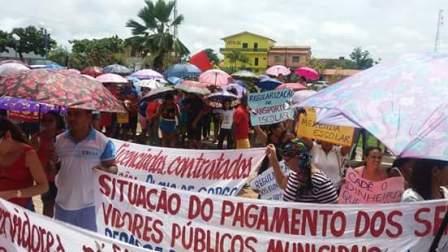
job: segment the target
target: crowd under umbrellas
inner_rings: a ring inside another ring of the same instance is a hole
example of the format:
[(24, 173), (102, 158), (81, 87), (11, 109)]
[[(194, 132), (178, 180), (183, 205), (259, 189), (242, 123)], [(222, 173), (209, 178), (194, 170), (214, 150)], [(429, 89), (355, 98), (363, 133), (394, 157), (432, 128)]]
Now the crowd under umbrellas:
[[(125, 66), (114, 64), (103, 68), (95, 66), (80, 70), (64, 69), (54, 66), (36, 69), (19, 62), (0, 62), (0, 109), (4, 111), (27, 112), (42, 114), (52, 111), (63, 114), (72, 109), (94, 111), (97, 116), (91, 126), (111, 137), (145, 144), (181, 148), (223, 148), (226, 142), (228, 148), (247, 148), (231, 137), (233, 126), (226, 128), (233, 115), (247, 108), (247, 94), (288, 89), (293, 92), (292, 101), (299, 115), (305, 113), (304, 108), (316, 109), (317, 121), (324, 124), (353, 127), (363, 130), (382, 142), (385, 148), (366, 151), (366, 166), (356, 168), (374, 179), (388, 177), (387, 173), (369, 163), (369, 158), (380, 160), (386, 149), (397, 157), (415, 159), (417, 170), (421, 170), (421, 162), (432, 165), (431, 160), (447, 162), (447, 141), (444, 132), (448, 129), (445, 98), (448, 93), (446, 84), (447, 74), (438, 70), (448, 68), (448, 59), (432, 55), (409, 55), (389, 62), (380, 64), (318, 92), (309, 89), (307, 82), (317, 81), (320, 77), (316, 70), (306, 67), (292, 70), (280, 65), (267, 69), (263, 77), (246, 70), (230, 74), (218, 69), (213, 69), (202, 72), (191, 64), (175, 64), (162, 73), (149, 69), (133, 71)], [(290, 145), (298, 144), (286, 136), (295, 132), (295, 128), (282, 123), (263, 127), (252, 127), (259, 137), (249, 143), (263, 141), (260, 146), (267, 146), (267, 163), (278, 163), (276, 151), (281, 152), (280, 156), (286, 157), (285, 162), (292, 159)], [(317, 148), (325, 149), (326, 143), (306, 139), (297, 146), (305, 146), (310, 149)], [(447, 186), (439, 178), (435, 186)], [(300, 77), (296, 83), (291, 78), (292, 74)], [(329, 182), (335, 195), (336, 183)], [(429, 100), (417, 105), (422, 98)], [(429, 80), (432, 88), (425, 88)], [(410, 178), (416, 175), (408, 174), (404, 178)], [(319, 203), (335, 203), (331, 200)], [(348, 154), (338, 147), (340, 153)], [(425, 168), (437, 170), (436, 166)], [(431, 199), (438, 198), (431, 194)], [(296, 202), (299, 197), (292, 197)], [(371, 152), (377, 156), (370, 157)]]

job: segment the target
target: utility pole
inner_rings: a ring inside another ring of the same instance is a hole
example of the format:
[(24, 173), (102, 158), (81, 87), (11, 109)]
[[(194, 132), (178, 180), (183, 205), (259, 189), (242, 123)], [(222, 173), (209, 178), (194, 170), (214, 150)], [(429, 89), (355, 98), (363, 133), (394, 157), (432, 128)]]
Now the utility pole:
[(439, 41), (440, 33), (440, 26), (444, 24), (443, 11), (445, 10), (441, 9), (439, 11), (437, 22), (437, 28), (436, 35), (435, 39), (434, 52), (437, 52), (438, 50)]

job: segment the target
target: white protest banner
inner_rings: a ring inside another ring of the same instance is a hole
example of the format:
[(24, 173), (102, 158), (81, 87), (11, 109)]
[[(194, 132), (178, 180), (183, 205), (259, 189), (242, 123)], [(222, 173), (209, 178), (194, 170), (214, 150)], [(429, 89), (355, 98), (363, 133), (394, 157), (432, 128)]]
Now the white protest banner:
[[(258, 192), (260, 196), (260, 199), (271, 200), (283, 200), (283, 191), (278, 185), (276, 181), (274, 171), (272, 167), (269, 168), (253, 179), (250, 183), (251, 188)], [(279, 162), (282, 173), (286, 176), (290, 173), (290, 169), (286, 166), (283, 160)]]
[(292, 108), (289, 104), (294, 93), (291, 89), (279, 89), (281, 90), (276, 90), (259, 93), (250, 93), (248, 97), (248, 105), (250, 109), (251, 124), (254, 126), (261, 125), (266, 125), (280, 122), (289, 119), (293, 119), (294, 113)]
[[(414, 252), (427, 251), (448, 209), (448, 200), (429, 201), (412, 203), (369, 205), (305, 204), (262, 200), (234, 197), (225, 197), (167, 188), (96, 171), (97, 226), (100, 233), (127, 242), (159, 251), (245, 251), (253, 252), (268, 251), (315, 251), (319, 252), (330, 251), (344, 252), (361, 251), (369, 252), (390, 251), (407, 251)], [(440, 244), (444, 249), (448, 248), (447, 240), (448, 236), (444, 235)]]
[(90, 252), (103, 251), (120, 252), (143, 251), (148, 251), (104, 236), (63, 223), (35, 213), (6, 201), (0, 198), (0, 252), (25, 252), (34, 251), (38, 252), (51, 251), (71, 251)]
[(344, 204), (349, 204), (372, 203), (376, 204), (383, 203), (392, 203), (401, 201), (401, 196), (404, 191), (404, 177), (394, 177), (378, 182), (374, 182), (364, 179), (353, 169), (348, 169), (346, 174), (345, 181), (341, 189), (339, 196), (339, 203)]
[(137, 180), (168, 187), (197, 192), (202, 192), (219, 195), (236, 195), (244, 184), (251, 174), (261, 163), (265, 155), (265, 148), (256, 148), (244, 150), (197, 150), (187, 149), (165, 148), (130, 143), (114, 139), (112, 140), (117, 149), (116, 161), (119, 169), (119, 175)]

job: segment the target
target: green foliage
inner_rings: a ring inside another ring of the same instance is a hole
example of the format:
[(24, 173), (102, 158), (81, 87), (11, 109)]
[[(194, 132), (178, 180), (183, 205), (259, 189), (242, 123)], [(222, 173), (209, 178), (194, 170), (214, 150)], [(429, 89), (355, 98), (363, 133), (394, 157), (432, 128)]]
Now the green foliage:
[(225, 56), (227, 56), (230, 62), (231, 63), (232, 63), (234, 68), (237, 69), (237, 64), (238, 62), (243, 64), (243, 65), (248, 63), (249, 62), (249, 58), (244, 54), (240, 51), (236, 50), (232, 50)]
[(139, 54), (145, 56), (149, 53), (151, 56), (153, 67), (158, 70), (162, 70), (168, 59), (172, 58), (171, 53), (175, 55), (174, 59), (190, 54), (188, 48), (178, 39), (171, 33), (175, 26), (181, 25), (184, 19), (182, 15), (178, 15), (175, 19), (172, 13), (176, 3), (173, 1), (156, 0), (155, 4), (149, 0), (145, 0), (145, 7), (141, 9), (137, 15), (141, 22), (138, 22), (132, 19), (127, 22), (126, 26), (130, 28), (134, 37), (127, 41), (127, 45), (132, 46), (134, 53), (139, 52)]
[(65, 48), (60, 46), (50, 51), (48, 55), (48, 59), (57, 63), (64, 66), (67, 66), (69, 62), (70, 52)]
[(213, 49), (209, 48), (204, 50), (206, 53), (208, 57), (212, 64), (217, 65), (219, 65), (220, 61), (218, 57), (217, 53), (215, 53)]
[(2, 52), (6, 52), (10, 51), (6, 48), (11, 47), (9, 48), (13, 47), (14, 44), (14, 40), (11, 34), (7, 32), (0, 30), (0, 53)]
[(351, 59), (355, 64), (356, 69), (365, 69), (369, 68), (374, 65), (374, 61), (371, 57), (369, 51), (365, 50), (362, 50), (362, 48), (358, 47), (354, 49), (350, 55), (349, 55)]
[(70, 66), (76, 68), (81, 69), (88, 66), (104, 66), (116, 63), (120, 64), (124, 64), (122, 55), (123, 51), (124, 53), (125, 45), (124, 41), (117, 36), (110, 37), (98, 39), (89, 39), (75, 40), (69, 41), (72, 45), (72, 53), (69, 58)]

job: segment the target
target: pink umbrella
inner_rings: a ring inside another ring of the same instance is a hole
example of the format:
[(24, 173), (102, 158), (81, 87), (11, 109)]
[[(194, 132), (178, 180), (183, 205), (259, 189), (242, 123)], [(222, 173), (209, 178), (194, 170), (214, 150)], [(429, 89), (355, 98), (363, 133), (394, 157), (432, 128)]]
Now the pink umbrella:
[(142, 69), (130, 75), (130, 76), (135, 77), (142, 80), (143, 79), (162, 79), (164, 78), (163, 75), (151, 69)]
[(302, 67), (295, 70), (295, 74), (302, 76), (308, 80), (318, 80), (319, 78), (319, 73), (315, 70), (311, 68), (307, 67)]
[(128, 80), (119, 75), (115, 74), (107, 73), (108, 74), (103, 74), (96, 77), (96, 80), (102, 83), (107, 83), (120, 84), (124, 84), (128, 83)]
[(307, 88), (307, 87), (299, 83), (284, 83), (280, 85), (275, 89), (283, 89), (288, 88), (294, 91), (306, 90)]
[(211, 85), (209, 83), (205, 83), (197, 81), (187, 80), (185, 80), (180, 83), (187, 86), (188, 86), (204, 88), (206, 88)]
[(277, 77), (280, 75), (286, 76), (292, 73), (291, 72), (287, 67), (286, 67), (282, 65), (274, 65), (266, 70), (266, 74)]
[(225, 72), (221, 70), (215, 69), (211, 69), (213, 70), (208, 70), (202, 73), (199, 77), (199, 81), (205, 83), (212, 84), (210, 85), (224, 86), (228, 84), (230, 82), (231, 76)]
[(5, 76), (11, 74), (17, 73), (23, 71), (29, 71), (30, 69), (24, 65), (19, 63), (12, 62), (10, 63), (5, 63), (0, 65), (0, 76)]
[(60, 72), (68, 74), (81, 74), (81, 72), (79, 70), (75, 69), (63, 69), (59, 70)]

